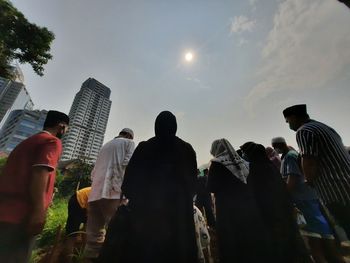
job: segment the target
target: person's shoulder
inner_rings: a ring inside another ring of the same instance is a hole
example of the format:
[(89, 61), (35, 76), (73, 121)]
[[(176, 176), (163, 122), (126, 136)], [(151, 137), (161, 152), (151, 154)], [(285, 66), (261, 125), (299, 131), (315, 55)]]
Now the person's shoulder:
[(183, 145), (185, 147), (193, 148), (192, 147), (192, 145), (191, 144), (176, 136), (175, 139), (176, 143)]
[(288, 151), (288, 153), (286, 155), (286, 157), (290, 157), (288, 158), (294, 157), (292, 158), (298, 157), (299, 153), (298, 152), (294, 150), (292, 150)]
[(27, 141), (32, 144), (53, 144), (61, 145), (61, 140), (48, 132), (43, 131), (33, 135), (26, 140)]
[(299, 153), (293, 150), (289, 151), (286, 155), (285, 158), (284, 158), (286, 162), (291, 161), (297, 161), (299, 156)]
[(314, 131), (318, 129), (328, 127), (329, 129), (329, 126), (319, 121), (312, 119), (310, 119), (310, 120), (302, 125), (298, 130), (303, 131)]
[(195, 152), (191, 144), (185, 141), (178, 137), (175, 137), (176, 143), (182, 147), (183, 149), (187, 149), (186, 150)]

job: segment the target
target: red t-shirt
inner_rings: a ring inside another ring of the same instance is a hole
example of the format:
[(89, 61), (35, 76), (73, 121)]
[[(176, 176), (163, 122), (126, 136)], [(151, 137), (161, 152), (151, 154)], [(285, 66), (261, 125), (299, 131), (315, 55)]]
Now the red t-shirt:
[(31, 209), (30, 204), (29, 186), (32, 174), (32, 168), (35, 166), (44, 166), (50, 168), (49, 178), (46, 190), (44, 202), (45, 208), (47, 209), (52, 200), (55, 178), (55, 170), (62, 151), (62, 145), (60, 140), (56, 137), (45, 131), (44, 131), (30, 137), (19, 144), (10, 154), (6, 163), (2, 174), (0, 177), (0, 222), (5, 222), (17, 224), (24, 223)]

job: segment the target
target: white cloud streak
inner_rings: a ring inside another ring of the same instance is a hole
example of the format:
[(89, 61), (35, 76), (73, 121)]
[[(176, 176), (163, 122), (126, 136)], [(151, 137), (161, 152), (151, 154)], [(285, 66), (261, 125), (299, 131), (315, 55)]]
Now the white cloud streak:
[(240, 15), (242, 16), (235, 16), (231, 21), (230, 33), (232, 34), (235, 33), (242, 33), (248, 31), (248, 32), (252, 32), (256, 25), (256, 21), (254, 20), (249, 20), (246, 16)]

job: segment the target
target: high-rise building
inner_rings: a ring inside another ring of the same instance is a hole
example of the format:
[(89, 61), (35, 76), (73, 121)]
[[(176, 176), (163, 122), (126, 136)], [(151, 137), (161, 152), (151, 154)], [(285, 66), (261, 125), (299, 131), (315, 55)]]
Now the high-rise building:
[(47, 112), (46, 110), (37, 110), (33, 111), (29, 110), (13, 110), (9, 115), (6, 120), (0, 133), (0, 150), (6, 153), (10, 153), (19, 143), (38, 132), (42, 130), (46, 118)]
[[(29, 94), (23, 83), (6, 79), (0, 77), (0, 128), (2, 127), (10, 113), (14, 110), (21, 109), (26, 109), (31, 110), (33, 107), (33, 103)], [(21, 80), (16, 77), (17, 81)]]
[(103, 143), (111, 105), (110, 96), (110, 89), (93, 78), (88, 78), (82, 85), (80, 90), (75, 97), (69, 113), (70, 121), (70, 127), (63, 139), (63, 153), (61, 159), (63, 161), (82, 158), (91, 163), (95, 162), (100, 149)]

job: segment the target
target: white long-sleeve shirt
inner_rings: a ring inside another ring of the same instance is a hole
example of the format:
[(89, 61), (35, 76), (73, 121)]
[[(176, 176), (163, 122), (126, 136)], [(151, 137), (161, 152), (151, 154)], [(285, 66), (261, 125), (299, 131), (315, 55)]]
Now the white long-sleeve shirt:
[(89, 198), (89, 202), (90, 202), (102, 199), (120, 199), (121, 187), (123, 180), (126, 167), (133, 153), (135, 146), (134, 142), (132, 140), (120, 137), (117, 137), (110, 141), (105, 144), (100, 151), (95, 165), (93, 170), (91, 174), (92, 182), (92, 187), (91, 192)]

